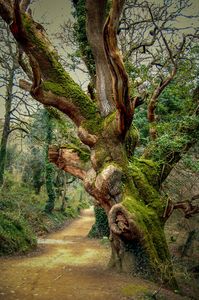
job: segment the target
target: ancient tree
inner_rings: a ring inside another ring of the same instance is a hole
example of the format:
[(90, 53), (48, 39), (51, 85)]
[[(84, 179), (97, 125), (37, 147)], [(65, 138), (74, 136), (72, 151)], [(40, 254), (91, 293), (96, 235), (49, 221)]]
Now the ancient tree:
[[(164, 232), (164, 225), (174, 208), (181, 208), (187, 218), (198, 211), (198, 207), (189, 202), (174, 204), (160, 193), (161, 184), (184, 153), (196, 142), (199, 125), (197, 121), (191, 122), (177, 129), (177, 134), (183, 134), (187, 137), (173, 152), (169, 149), (157, 157), (156, 152), (157, 129), (154, 125), (156, 104), (162, 91), (169, 83), (177, 71), (176, 55), (171, 53), (165, 42), (172, 63), (171, 74), (160, 80), (150, 99), (146, 99), (146, 95), (134, 96), (130, 93), (131, 83), (127, 74), (121, 53), (118, 47), (117, 35), (120, 18), (125, 4), (125, 0), (113, 0), (111, 4), (106, 0), (98, 1), (89, 0), (81, 1), (81, 5), (86, 5), (87, 19), (87, 36), (95, 64), (95, 75), (93, 79), (96, 89), (95, 100), (85, 94), (64, 69), (59, 61), (59, 56), (48, 39), (42, 26), (34, 21), (28, 8), (29, 1), (8, 1), (0, 0), (0, 10), (2, 18), (10, 25), (10, 30), (23, 51), (23, 56), (29, 59), (20, 62), (23, 69), (29, 77), (30, 81), (20, 80), (20, 85), (23, 90), (29, 91), (33, 98), (46, 106), (52, 106), (68, 116), (76, 124), (79, 141), (78, 146), (50, 147), (49, 152), (50, 160), (60, 168), (82, 180), (86, 190), (105, 210), (109, 220), (112, 255), (110, 262), (110, 267), (129, 272), (136, 272), (148, 277), (161, 280), (169, 285), (175, 285), (169, 254)], [(134, 155), (139, 136), (133, 122), (138, 106), (146, 101), (148, 101), (148, 120), (151, 125), (150, 130), (151, 142), (146, 148), (143, 155), (139, 157)], [(192, 104), (187, 110), (187, 115), (198, 116), (198, 94), (196, 89), (192, 99)]]

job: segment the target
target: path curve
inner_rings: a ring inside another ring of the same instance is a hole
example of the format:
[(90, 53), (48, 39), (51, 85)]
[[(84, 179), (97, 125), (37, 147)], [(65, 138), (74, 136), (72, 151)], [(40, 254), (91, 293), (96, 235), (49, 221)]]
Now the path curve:
[(49, 234), (46, 238), (38, 240), (39, 244), (38, 250), (26, 256), (18, 257), (0, 258), (1, 269), (0, 278), (0, 300), (56, 300), (115, 300), (138, 299), (143, 299), (143, 292), (155, 290), (155, 286), (148, 282), (122, 274), (117, 274), (107, 270), (106, 268), (110, 255), (110, 248), (98, 240), (91, 240), (86, 237), (94, 221), (93, 211), (89, 209), (83, 211), (82, 215), (77, 219), (71, 222), (71, 224), (55, 233)]

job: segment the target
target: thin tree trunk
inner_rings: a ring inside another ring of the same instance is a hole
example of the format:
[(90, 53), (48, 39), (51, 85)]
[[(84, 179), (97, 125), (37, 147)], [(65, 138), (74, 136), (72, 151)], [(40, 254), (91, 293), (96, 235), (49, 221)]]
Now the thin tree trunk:
[(63, 185), (63, 190), (61, 194), (61, 205), (60, 209), (62, 213), (63, 212), (65, 211), (66, 203), (66, 195), (67, 187), (66, 174), (64, 174)]
[(5, 118), (4, 123), (3, 130), (0, 147), (0, 186), (2, 186), (3, 185), (5, 168), (6, 158), (7, 151), (7, 147), (8, 139), (10, 131), (10, 118), (11, 108), (13, 96), (12, 97), (13, 85), (15, 68), (13, 67), (9, 75), (10, 75), (8, 83), (6, 87), (6, 93), (5, 112)]
[(53, 164), (49, 162), (48, 157), (48, 148), (52, 141), (52, 121), (49, 113), (46, 109), (45, 113), (46, 119), (47, 134), (46, 132), (46, 189), (47, 191), (48, 199), (46, 203), (45, 210), (47, 213), (51, 213), (53, 211), (55, 203), (56, 196), (55, 193), (53, 181), (54, 175), (54, 169)]

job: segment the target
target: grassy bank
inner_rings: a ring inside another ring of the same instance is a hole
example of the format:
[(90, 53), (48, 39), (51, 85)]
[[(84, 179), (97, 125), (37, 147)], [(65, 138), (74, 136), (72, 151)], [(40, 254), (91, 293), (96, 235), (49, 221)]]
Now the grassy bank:
[(85, 206), (85, 203), (80, 203), (77, 199), (76, 201), (68, 200), (65, 211), (61, 211), (59, 200), (57, 200), (55, 210), (50, 214), (45, 213), (44, 209), (47, 198), (46, 191), (41, 191), (40, 195), (36, 195), (33, 190), (19, 183), (9, 183), (0, 190), (0, 255), (21, 254), (26, 252), (36, 247), (37, 241), (36, 237), (55, 230), (63, 225), (68, 220), (77, 216), (80, 209)]

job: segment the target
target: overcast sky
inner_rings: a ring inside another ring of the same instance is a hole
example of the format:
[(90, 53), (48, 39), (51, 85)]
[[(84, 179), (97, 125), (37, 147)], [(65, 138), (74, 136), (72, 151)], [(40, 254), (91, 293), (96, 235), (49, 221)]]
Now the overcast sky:
[[(35, 0), (32, 6), (32, 9), (35, 20), (42, 23), (45, 22), (50, 23), (44, 27), (48, 30), (46, 31), (51, 34), (59, 31), (60, 24), (61, 24), (69, 19), (72, 19), (71, 12), (71, 1), (69, 0)], [(189, 10), (189, 14), (193, 15), (198, 14), (199, 14), (199, 0), (192, 0), (193, 6)], [(0, 118), (2, 118), (4, 111), (3, 106), (4, 108), (4, 104), (2, 99), (0, 99)], [(195, 25), (199, 26), (199, 18), (198, 18), (194, 20)], [(154, 2), (159, 3), (161, 2), (158, 0), (153, 0)], [(181, 0), (176, 0), (179, 1)]]

